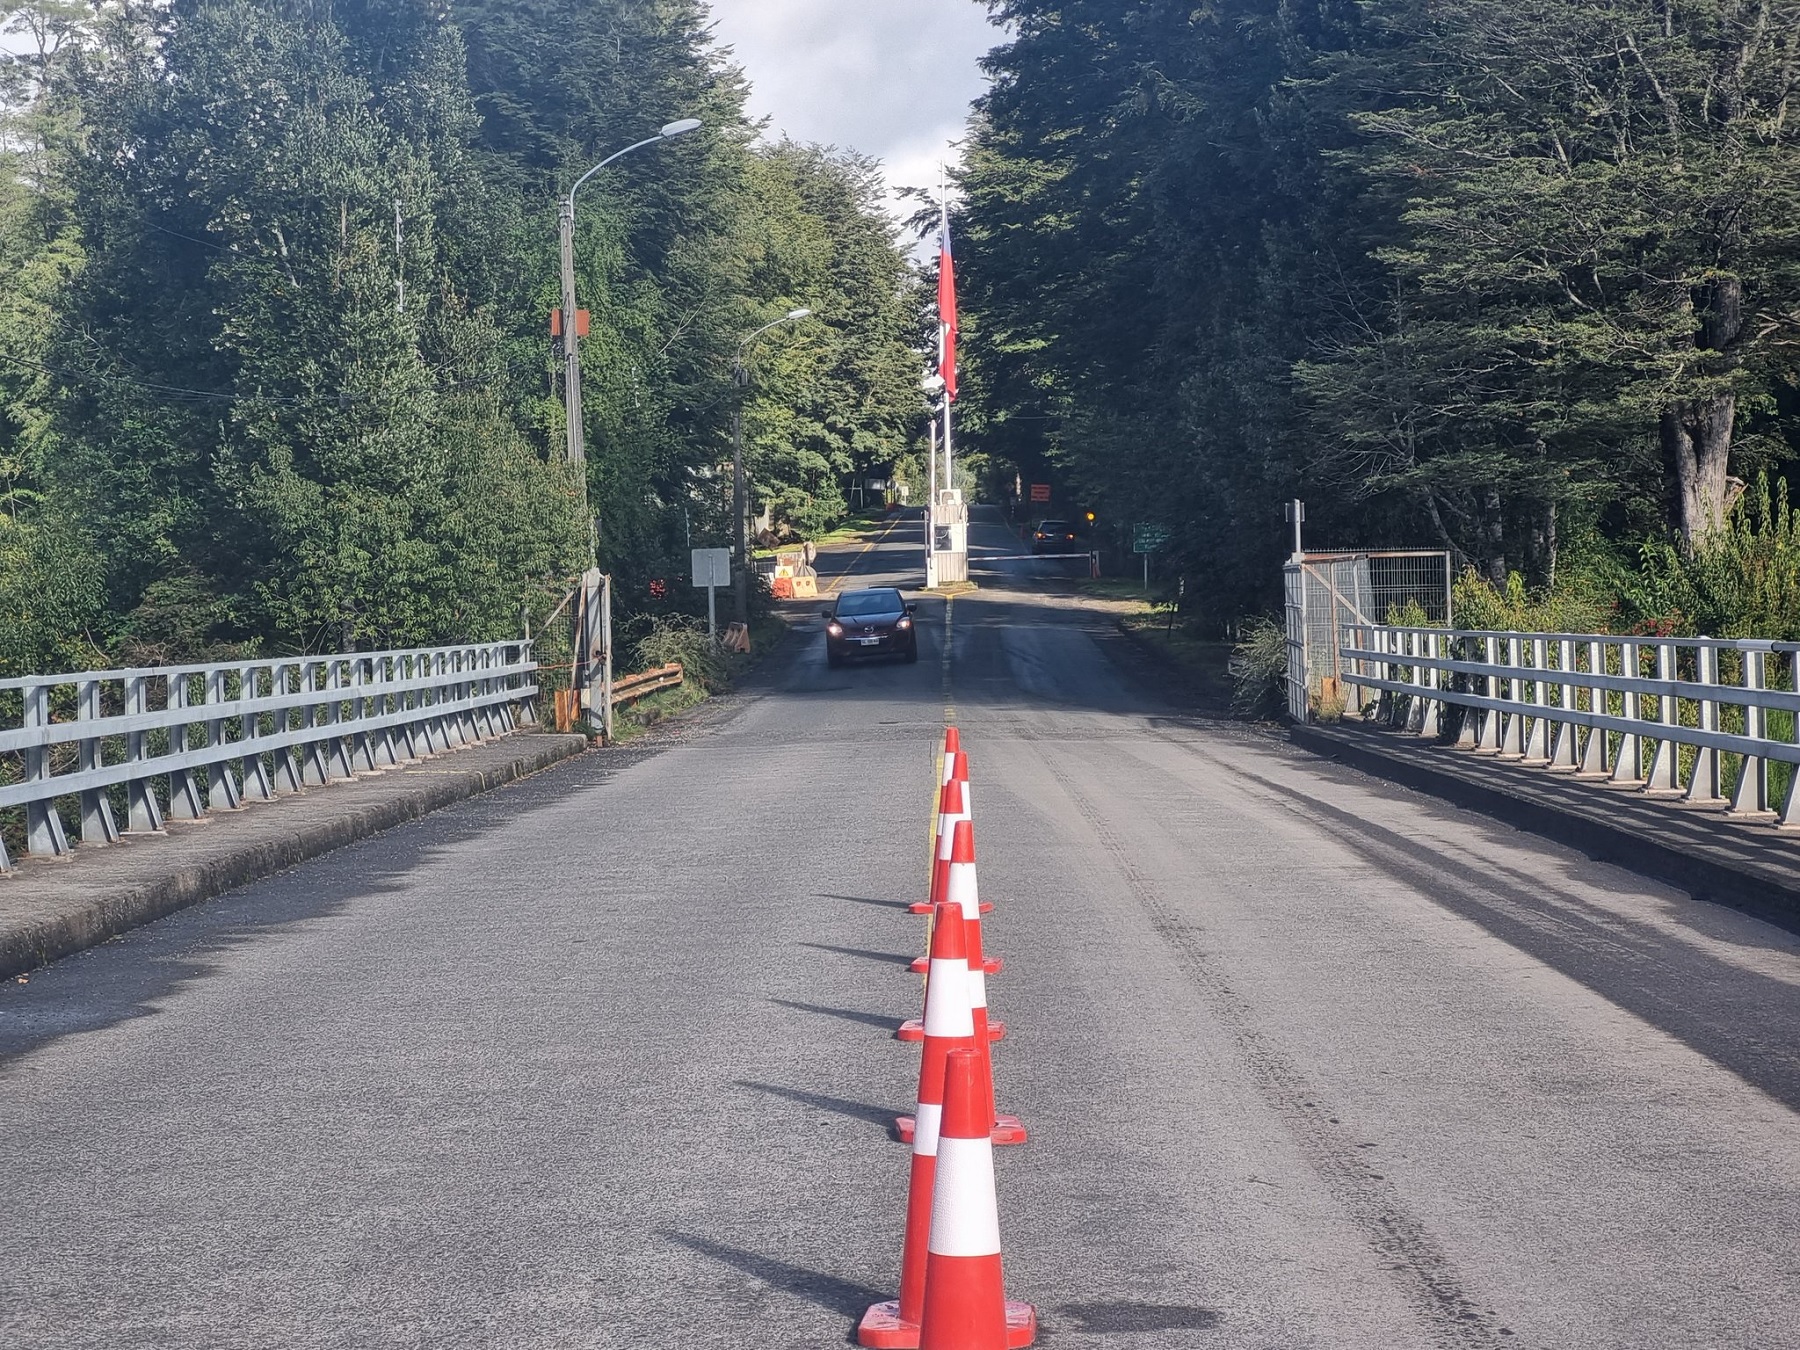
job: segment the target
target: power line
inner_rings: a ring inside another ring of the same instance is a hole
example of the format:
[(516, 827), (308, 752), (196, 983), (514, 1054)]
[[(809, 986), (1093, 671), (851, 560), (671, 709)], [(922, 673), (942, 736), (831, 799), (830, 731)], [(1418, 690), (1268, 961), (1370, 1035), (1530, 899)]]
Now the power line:
[(139, 379), (135, 377), (76, 371), (40, 362), (0, 350), (0, 360), (73, 380), (127, 385), (188, 398), (228, 401), (256, 401), (293, 405), (317, 403), (324, 400), (279, 396), (254, 396), (177, 386)]

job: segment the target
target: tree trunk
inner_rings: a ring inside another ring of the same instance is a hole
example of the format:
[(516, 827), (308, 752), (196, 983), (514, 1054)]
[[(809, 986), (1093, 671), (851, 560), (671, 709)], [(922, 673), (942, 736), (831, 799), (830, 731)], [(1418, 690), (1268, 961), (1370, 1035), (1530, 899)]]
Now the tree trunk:
[[(1729, 504), (1730, 481), (1727, 472), (1735, 418), (1735, 393), (1727, 392), (1675, 403), (1663, 412), (1659, 429), (1665, 453), (1672, 458), (1676, 475), (1678, 523), (1684, 549), (1690, 553), (1722, 526)], [(1726, 274), (1712, 283), (1701, 296), (1701, 329), (1696, 340), (1701, 349), (1716, 353), (1728, 353), (1744, 330), (1742, 279)], [(1727, 365), (1735, 365), (1735, 358), (1727, 357)]]
[(1498, 487), (1490, 487), (1484, 490), (1482, 499), (1483, 573), (1493, 586), (1503, 590), (1507, 581), (1507, 561), (1505, 551), (1505, 532), (1503, 503)]
[(1729, 481), (1727, 470), (1735, 417), (1735, 395), (1729, 393), (1674, 405), (1661, 415), (1661, 437), (1665, 453), (1672, 459), (1676, 475), (1678, 524), (1684, 549), (1691, 552), (1722, 526), (1728, 505)]
[(1531, 555), (1534, 583), (1547, 590), (1553, 588), (1555, 583), (1558, 543), (1557, 505), (1554, 500), (1542, 503), (1531, 531)]

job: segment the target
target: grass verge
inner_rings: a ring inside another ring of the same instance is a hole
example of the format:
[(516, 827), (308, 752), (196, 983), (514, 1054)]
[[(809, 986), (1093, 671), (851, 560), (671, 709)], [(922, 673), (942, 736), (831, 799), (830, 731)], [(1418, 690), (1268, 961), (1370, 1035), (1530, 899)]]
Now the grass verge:
[[(614, 742), (623, 744), (639, 737), (656, 725), (703, 703), (712, 697), (712, 693), (701, 680), (691, 678), (671, 689), (661, 690), (615, 710)], [(751, 620), (751, 652), (746, 655), (731, 654), (725, 658), (727, 679), (734, 683), (752, 670), (784, 640), (791, 630), (779, 616), (771, 613)]]
[[(885, 522), (887, 514), (885, 510), (865, 512), (848, 518), (830, 531), (812, 537), (811, 542), (817, 547), (822, 548), (849, 541), (860, 535), (876, 528)], [(774, 549), (757, 549), (752, 552), (757, 558), (773, 558), (778, 550)], [(797, 547), (800, 540), (782, 547), (788, 548)]]

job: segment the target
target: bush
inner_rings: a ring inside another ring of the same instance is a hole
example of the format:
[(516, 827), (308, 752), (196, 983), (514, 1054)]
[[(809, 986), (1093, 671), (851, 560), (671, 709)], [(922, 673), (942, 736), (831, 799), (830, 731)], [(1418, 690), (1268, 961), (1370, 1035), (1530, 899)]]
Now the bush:
[(1667, 541), (1648, 542), (1642, 549), (1639, 575), (1626, 589), (1626, 597), (1641, 629), (1671, 635), (1800, 640), (1800, 513), (1791, 508), (1787, 482), (1780, 479), (1772, 490), (1768, 477), (1763, 474), (1737, 505), (1726, 524), (1688, 557)]
[(663, 614), (650, 616), (648, 633), (635, 644), (636, 671), (647, 670), (674, 662), (682, 663), (686, 679), (695, 681), (709, 692), (722, 692), (730, 687), (727, 654), (707, 632), (703, 620), (683, 614)]
[(1233, 713), (1241, 717), (1263, 719), (1279, 716), (1286, 706), (1287, 644), (1285, 629), (1274, 619), (1266, 615), (1255, 617), (1240, 626), (1240, 640), (1234, 648), (1230, 668), (1234, 678), (1234, 688), (1231, 703)]
[(1452, 598), (1454, 627), (1462, 629), (1531, 632), (1598, 633), (1611, 631), (1617, 622), (1620, 578), (1603, 564), (1566, 568), (1553, 588), (1529, 593), (1519, 572), (1509, 572), (1505, 587), (1500, 589), (1469, 568), (1453, 584)]

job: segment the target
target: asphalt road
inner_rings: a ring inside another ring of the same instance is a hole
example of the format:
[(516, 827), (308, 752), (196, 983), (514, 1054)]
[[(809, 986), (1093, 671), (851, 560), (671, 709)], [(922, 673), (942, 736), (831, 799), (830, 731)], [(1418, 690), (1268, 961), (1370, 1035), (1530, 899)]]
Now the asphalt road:
[[(996, 1050), (1001, 1106), (1024, 1117), (1033, 1139), (997, 1158), (1008, 1281), (1059, 1347), (1768, 1347), (1800, 1344), (1800, 945), (1792, 935), (1476, 817), (1314, 760), (1168, 694), (1103, 617), (1060, 594), (1054, 562), (978, 562), (979, 592), (921, 604), (921, 662), (828, 671), (816, 620), (747, 689), (658, 746), (577, 761), (187, 912), (0, 989), (0, 1343), (10, 1347), (792, 1347), (842, 1345), (862, 1307), (894, 1289), (907, 1155), (884, 1125), (911, 1097), (917, 1052), (886, 1033), (915, 1007), (922, 922), (900, 908), (919, 893), (933, 746), (949, 712), (970, 750), (988, 943), (1007, 963), (988, 991), (1011, 1034)], [(914, 578), (916, 522), (869, 548), (826, 555), (826, 573)], [(991, 520), (974, 531), (983, 559), (1011, 549)]]

